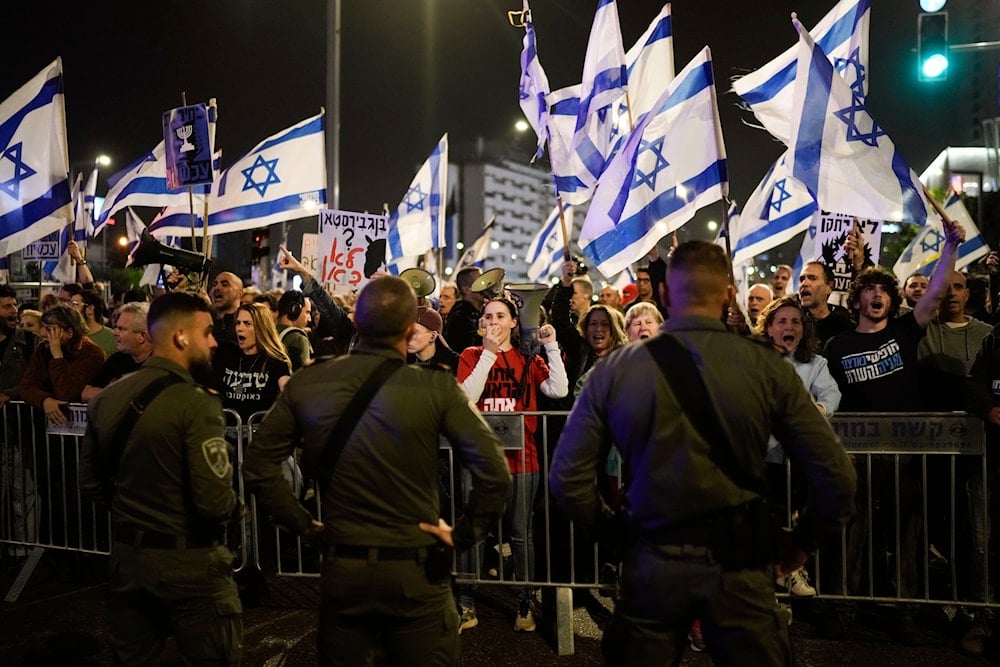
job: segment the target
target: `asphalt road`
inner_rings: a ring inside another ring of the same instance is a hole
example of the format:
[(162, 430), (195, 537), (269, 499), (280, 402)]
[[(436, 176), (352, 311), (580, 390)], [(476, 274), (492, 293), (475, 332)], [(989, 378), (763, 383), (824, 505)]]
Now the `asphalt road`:
[[(57, 558), (46, 556), (17, 601), (0, 603), (0, 664), (9, 667), (51, 665), (111, 665), (104, 608), (105, 587), (102, 581), (102, 559), (94, 557)], [(479, 626), (462, 633), (462, 665), (601, 665), (599, 645), (600, 626), (609, 614), (596, 597), (579, 604), (575, 612), (575, 654), (557, 657), (551, 626), (541, 619), (537, 633), (513, 632), (513, 605), (508, 593), (495, 587), (480, 587), (478, 607)], [(953, 649), (955, 628), (948, 625), (939, 610), (928, 608), (916, 617), (925, 633), (921, 645), (910, 647), (892, 643), (880, 629), (876, 616), (860, 610), (858, 624), (848, 640), (832, 641), (817, 638), (811, 623), (810, 602), (796, 602), (792, 636), (799, 665), (877, 665), (881, 667), (935, 665), (990, 665), (1000, 660), (1000, 646), (991, 647), (991, 659), (965, 657)], [(259, 606), (245, 610), (244, 665), (273, 667), (315, 664), (316, 583), (314, 579), (271, 578), (268, 595)], [(0, 583), (5, 594), (17, 573), (21, 560), (0, 558)], [(705, 655), (689, 654), (682, 664), (695, 666), (712, 664)], [(169, 644), (163, 660), (165, 665), (180, 665), (176, 653)]]

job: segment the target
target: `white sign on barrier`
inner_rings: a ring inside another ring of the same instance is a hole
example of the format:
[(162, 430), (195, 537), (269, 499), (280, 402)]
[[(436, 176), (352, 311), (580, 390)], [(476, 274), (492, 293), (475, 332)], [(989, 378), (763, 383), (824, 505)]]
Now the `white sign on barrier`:
[(66, 424), (59, 425), (49, 421), (46, 422), (46, 434), (53, 435), (84, 436), (88, 422), (87, 407), (85, 404), (71, 404), (66, 406), (67, 418)]

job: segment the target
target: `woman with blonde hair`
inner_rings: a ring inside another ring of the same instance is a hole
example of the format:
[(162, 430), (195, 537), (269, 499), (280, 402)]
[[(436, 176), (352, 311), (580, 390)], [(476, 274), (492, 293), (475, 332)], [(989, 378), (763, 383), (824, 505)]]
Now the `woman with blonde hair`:
[(279, 339), (273, 319), (266, 305), (258, 303), (241, 304), (237, 311), (235, 325), (237, 345), (225, 344), (220, 346), (213, 355), (212, 364), (222, 397), (223, 407), (237, 412), (245, 422), (252, 414), (269, 410), (291, 375), (291, 363)]

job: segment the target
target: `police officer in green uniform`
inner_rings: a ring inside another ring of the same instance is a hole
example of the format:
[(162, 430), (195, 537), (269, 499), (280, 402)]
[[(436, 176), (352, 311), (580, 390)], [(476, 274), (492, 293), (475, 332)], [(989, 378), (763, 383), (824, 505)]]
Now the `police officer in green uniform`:
[[(225, 527), (238, 511), (219, 398), (197, 384), (192, 377), (210, 371), (210, 356), (216, 347), (211, 311), (205, 298), (188, 292), (174, 292), (158, 297), (149, 307), (148, 322), (154, 352), (138, 371), (111, 384), (89, 404), (89, 427), (83, 443), (81, 483), (85, 493), (110, 500), (113, 534), (110, 562), (109, 611), (111, 641), (117, 664), (143, 665), (156, 663), (168, 635), (172, 635), (185, 664), (236, 665), (240, 662), (242, 633), (241, 607), (231, 570), (232, 554), (225, 544)], [(133, 412), (135, 403), (146, 407)]]
[[(779, 616), (774, 596), (772, 563), (780, 575), (800, 567), (823, 533), (843, 524), (852, 509), (856, 478), (845, 451), (807, 393), (792, 366), (767, 347), (727, 332), (719, 316), (734, 297), (724, 251), (714, 244), (696, 241), (681, 244), (673, 253), (667, 279), (669, 318), (661, 337), (616, 351), (593, 371), (575, 405), (555, 449), (550, 475), (552, 494), (572, 519), (590, 528), (603, 516), (593, 480), (609, 444), (617, 446), (627, 470), (627, 523), (621, 597), (602, 643), (608, 665), (659, 665), (680, 663), (691, 622), (699, 618), (707, 648), (717, 664), (789, 665), (792, 659), (786, 624)], [(813, 488), (796, 530), (781, 542), (767, 530), (768, 516), (761, 497), (767, 442), (772, 432)], [(680, 345), (669, 373), (686, 359), (691, 370), (686, 383), (668, 381), (660, 366), (675, 341)], [(703, 379), (705, 401), (680, 408), (696, 393), (697, 374)]]
[[(368, 665), (375, 646), (382, 643), (392, 665), (455, 664), (458, 659), (458, 615), (450, 584), (451, 554), (442, 545), (463, 549), (477, 542), (502, 511), (511, 479), (498, 440), (449, 372), (403, 363), (417, 314), (417, 301), (411, 286), (397, 277), (384, 277), (371, 281), (359, 294), (354, 317), (360, 341), (351, 354), (303, 368), (290, 379), (247, 450), (243, 467), (244, 480), (262, 506), (286, 527), (301, 534), (310, 532), (310, 516), (292, 495), (279, 466), (301, 443), (304, 474), (320, 482), (324, 531), (318, 645), (320, 665)], [(468, 469), (472, 477), (471, 496), (453, 530), (439, 519), (438, 451), (442, 434), (451, 443), (457, 463)], [(397, 365), (364, 408), (357, 408), (358, 422), (349, 430), (338, 425), (353, 397), (377, 368), (392, 366), (391, 359)], [(334, 428), (347, 432), (339, 457), (329, 468), (321, 462)]]

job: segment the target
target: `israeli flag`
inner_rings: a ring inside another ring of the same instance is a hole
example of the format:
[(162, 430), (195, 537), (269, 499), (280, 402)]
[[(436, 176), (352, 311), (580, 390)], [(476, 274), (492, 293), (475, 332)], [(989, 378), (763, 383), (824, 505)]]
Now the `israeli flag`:
[[(675, 75), (672, 39), (671, 6), (667, 2), (643, 34), (626, 54), (629, 101), (633, 117), (636, 123), (651, 110), (667, 85), (673, 80)], [(627, 118), (618, 120), (628, 123)]]
[[(115, 213), (130, 206), (166, 207), (175, 206), (189, 206), (189, 196), (187, 190), (170, 191), (167, 182), (164, 142), (162, 140), (154, 149), (108, 179), (109, 188), (104, 205), (95, 225), (94, 236), (99, 235)], [(205, 189), (196, 188), (195, 208), (203, 207)]]
[(525, 28), (521, 58), (521, 74), (519, 86), (519, 102), (527, 120), (537, 135), (537, 145), (536, 158), (543, 154), (547, 137), (548, 113), (545, 96), (549, 91), (549, 82), (538, 57), (536, 40), (528, 0), (524, 0), (523, 4)]
[(67, 140), (61, 59), (57, 59), (0, 104), (0, 256), (11, 254), (69, 224), (73, 218), (71, 186), (69, 177)]
[[(937, 266), (944, 245), (945, 237), (942, 230), (932, 225), (927, 225), (922, 228), (903, 252), (893, 267), (893, 271), (901, 281), (915, 273), (919, 273), (929, 277)], [(945, 213), (954, 221), (962, 225), (966, 232), (966, 240), (959, 246), (955, 266), (955, 271), (961, 271), (976, 261), (987, 256), (991, 251), (968, 212), (960, 196), (951, 191), (945, 203)]]
[(78, 175), (77, 181), (74, 186), (73, 193), (75, 215), (72, 227), (62, 227), (60, 234), (60, 244), (61, 254), (58, 261), (45, 262), (42, 269), (52, 276), (54, 280), (64, 283), (75, 282), (76, 278), (76, 267), (68, 252), (71, 231), (73, 239), (80, 247), (81, 251), (85, 254), (87, 241), (93, 232), (94, 209), (98, 176), (98, 171), (95, 167), (91, 172), (86, 184), (81, 187), (82, 173)]
[(316, 215), (321, 207), (326, 204), (326, 165), (324, 131), (324, 112), (320, 113), (265, 139), (244, 156), (222, 172), (213, 185), (209, 204), (208, 231), (213, 235), (258, 228), (285, 221)]
[(421, 255), (431, 248), (441, 248), (445, 242), (445, 196), (447, 192), (448, 137), (445, 133), (415, 176), (395, 211), (391, 214), (389, 223), (386, 264), (398, 264), (398, 259)]
[(718, 114), (710, 50), (706, 46), (669, 85), (650, 113), (645, 116), (610, 163), (597, 188), (581, 232), (579, 243), (587, 255), (603, 275), (614, 275), (650, 251), (657, 241), (686, 223), (699, 208), (725, 197), (728, 191), (726, 156)]
[(740, 233), (731, 235), (734, 264), (752, 261), (754, 257), (792, 239), (796, 235), (807, 229), (818, 213), (818, 208), (814, 199), (805, 187), (794, 179), (788, 171), (784, 153), (771, 167), (761, 182), (747, 200), (740, 217)]
[[(580, 114), (582, 85), (575, 85), (554, 91), (545, 96), (549, 117), (549, 159), (557, 194), (565, 204), (582, 205), (590, 199), (597, 181), (629, 131), (629, 108), (623, 90), (615, 101), (589, 116), (582, 132), (576, 132), (576, 125)], [(628, 67), (633, 120), (637, 122), (650, 110), (674, 76), (670, 7), (668, 3), (626, 55)]]
[(586, 129), (590, 122), (591, 117), (601, 109), (618, 101), (625, 91), (627, 79), (627, 70), (619, 23), (616, 0), (599, 0), (598, 6), (589, 39), (584, 65), (582, 80), (582, 91), (574, 133), (573, 148), (578, 147), (587, 137)]
[(791, 281), (793, 290), (798, 291), (801, 275), (806, 263), (820, 259), (816, 252), (816, 245), (815, 240), (818, 234), (818, 221), (814, 220), (808, 227), (803, 239), (799, 254), (793, 266), (792, 279)]
[[(870, 0), (842, 0), (809, 32), (814, 40), (833, 63), (837, 71), (859, 98), (864, 99), (868, 88), (868, 43), (870, 12)], [(794, 45), (776, 58), (753, 72), (734, 81), (733, 90), (748, 103), (755, 116), (767, 131), (787, 145), (792, 144), (791, 122), (798, 47)]]
[[(548, 216), (536, 235), (530, 243), (526, 255), (526, 260), (529, 266), (527, 272), (528, 279), (533, 282), (545, 280), (553, 274), (560, 273), (567, 243), (563, 236), (558, 206), (556, 206)], [(572, 238), (573, 232), (573, 219), (574, 215), (573, 206), (563, 206), (563, 212), (565, 217), (567, 234)]]
[(919, 179), (900, 154), (889, 137), (870, 114), (859, 96), (836, 72), (832, 63), (797, 20), (792, 20), (800, 31), (800, 47), (792, 129), (793, 144), (786, 156), (786, 163), (793, 177), (806, 186), (822, 209), (864, 218), (925, 224), (930, 214), (934, 220), (941, 221), (925, 196)]
[[(455, 267), (454, 274), (456, 274), (464, 268), (474, 266), (483, 267), (489, 254), (490, 243), (495, 226), (495, 215), (485, 226), (479, 237), (471, 244), (466, 248)], [(432, 258), (435, 253), (428, 253)]]

